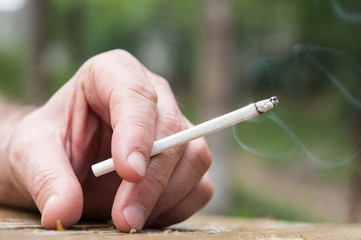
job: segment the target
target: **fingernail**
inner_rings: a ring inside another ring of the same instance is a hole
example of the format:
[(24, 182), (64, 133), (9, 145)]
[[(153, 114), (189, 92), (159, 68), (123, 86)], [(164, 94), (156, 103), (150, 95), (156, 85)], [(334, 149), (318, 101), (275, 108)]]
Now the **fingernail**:
[(123, 210), (123, 214), (126, 220), (131, 228), (135, 227), (137, 231), (138, 230), (141, 230), (145, 222), (146, 216), (146, 212), (145, 208), (136, 204), (133, 204), (128, 206)]
[(128, 157), (128, 162), (136, 172), (142, 176), (144, 176), (146, 172), (146, 161), (144, 155), (141, 153), (136, 151), (136, 152), (131, 153)]
[(58, 197), (57, 195), (54, 195), (50, 197), (46, 202), (42, 211), (41, 222), (44, 227), (44, 218), (46, 217), (48, 208), (50, 207), (48, 206), (51, 206), (53, 202), (57, 201)]

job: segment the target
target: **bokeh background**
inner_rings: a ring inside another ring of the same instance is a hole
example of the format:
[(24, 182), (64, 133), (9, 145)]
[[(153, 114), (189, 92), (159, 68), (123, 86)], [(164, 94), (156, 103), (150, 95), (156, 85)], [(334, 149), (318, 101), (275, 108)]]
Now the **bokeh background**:
[(203, 0), (185, 0), (181, 1), (149, 0), (128, 1), (124, 0), (85, 1), (39, 0), (0, 0), (0, 92), (11, 100), (23, 103), (42, 104), (74, 74), (84, 61), (97, 54), (115, 48), (125, 49), (137, 57), (146, 67), (168, 79), (185, 115), (195, 123), (199, 123), (255, 101), (277, 95), (281, 102), (278, 108), (255, 119), (207, 137), (214, 158), (211, 172), (215, 185), (215, 196), (204, 211), (243, 217), (268, 217), (301, 221), (323, 221), (330, 222), (355, 221), (361, 219), (361, 162), (360, 151), (361, 111), (361, 2), (357, 0)]

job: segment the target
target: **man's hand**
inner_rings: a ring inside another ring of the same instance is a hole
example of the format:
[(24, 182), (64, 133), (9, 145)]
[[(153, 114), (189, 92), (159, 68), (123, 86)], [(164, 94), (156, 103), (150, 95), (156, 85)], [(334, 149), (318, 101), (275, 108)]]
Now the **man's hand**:
[[(32, 208), (35, 204), (42, 214), (42, 224), (49, 229), (56, 228), (56, 222), (59, 218), (66, 228), (78, 222), (81, 216), (95, 219), (112, 217), (114, 224), (122, 231), (128, 232), (133, 226), (139, 230), (145, 225), (151, 227), (161, 227), (182, 221), (203, 207), (210, 199), (213, 189), (207, 171), (211, 162), (211, 156), (204, 140), (199, 139), (180, 147), (174, 148), (149, 159), (153, 142), (192, 126), (179, 111), (176, 101), (168, 84), (165, 80), (149, 71), (130, 54), (121, 50), (115, 50), (94, 57), (86, 62), (73, 77), (43, 106), (14, 122), (12, 128), (6, 129), (5, 157), (0, 158), (3, 176), (0, 178), (1, 194), (8, 194), (6, 198), (0, 197), (2, 203), (19, 207)], [(116, 172), (97, 178), (93, 176), (90, 165), (113, 156)]]

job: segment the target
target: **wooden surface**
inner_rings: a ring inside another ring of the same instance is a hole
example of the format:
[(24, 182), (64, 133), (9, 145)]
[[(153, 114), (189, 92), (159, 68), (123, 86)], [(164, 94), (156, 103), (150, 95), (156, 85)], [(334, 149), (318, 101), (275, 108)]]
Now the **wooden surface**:
[(48, 230), (44, 230), (40, 224), (40, 216), (35, 214), (7, 209), (5, 208), (0, 208), (0, 239), (54, 239), (103, 239), (237, 239), (280, 240), (343, 239), (350, 239), (361, 240), (361, 224), (322, 224), (300, 223), (281, 221), (270, 219), (242, 219), (213, 216), (197, 215), (182, 223), (178, 224), (166, 229), (159, 230), (147, 229), (135, 234), (120, 233), (111, 223), (80, 223), (69, 229), (64, 232)]

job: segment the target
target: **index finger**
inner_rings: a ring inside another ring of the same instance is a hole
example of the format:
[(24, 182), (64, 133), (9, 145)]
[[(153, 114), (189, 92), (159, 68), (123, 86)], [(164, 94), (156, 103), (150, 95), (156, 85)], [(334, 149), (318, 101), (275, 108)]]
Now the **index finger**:
[(155, 132), (157, 95), (148, 79), (146, 71), (142, 64), (131, 55), (125, 51), (121, 50), (115, 50), (97, 56), (90, 60), (83, 70), (77, 74), (81, 83), (81, 87), (84, 91), (86, 100), (90, 106), (98, 115), (101, 118), (111, 126), (113, 130), (112, 141), (112, 155), (117, 173), (125, 180), (133, 182), (140, 181), (145, 174), (147, 163), (149, 160)]

